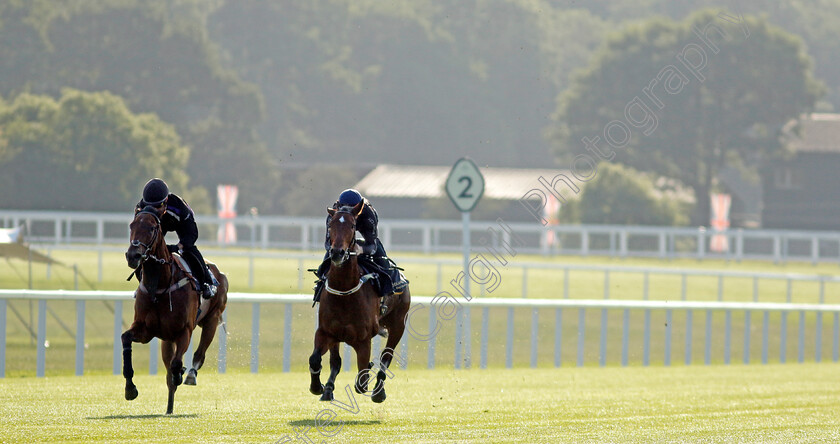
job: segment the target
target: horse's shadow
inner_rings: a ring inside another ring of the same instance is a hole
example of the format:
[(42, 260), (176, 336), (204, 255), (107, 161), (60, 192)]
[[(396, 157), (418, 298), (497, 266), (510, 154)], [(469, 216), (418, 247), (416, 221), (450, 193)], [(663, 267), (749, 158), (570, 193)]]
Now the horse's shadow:
[[(311, 427), (316, 428), (320, 426), (322, 427), (324, 426), (323, 422), (319, 422), (314, 419), (307, 419), (303, 420), (288, 421), (288, 425), (294, 427)], [(341, 420), (341, 425), (377, 425), (383, 423), (379, 420)]]
[(143, 415), (112, 415), (97, 417), (86, 417), (86, 419), (91, 420), (107, 420), (130, 419), (144, 419), (167, 418), (197, 418), (200, 416), (196, 414), (145, 414)]

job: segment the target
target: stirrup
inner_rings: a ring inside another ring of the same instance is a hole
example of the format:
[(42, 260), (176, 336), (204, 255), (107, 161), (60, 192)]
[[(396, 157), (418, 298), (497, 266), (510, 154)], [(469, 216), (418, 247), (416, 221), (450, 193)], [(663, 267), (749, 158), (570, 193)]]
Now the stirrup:
[(210, 299), (216, 294), (217, 288), (215, 285), (208, 284), (204, 284), (202, 290), (201, 297), (204, 299)]

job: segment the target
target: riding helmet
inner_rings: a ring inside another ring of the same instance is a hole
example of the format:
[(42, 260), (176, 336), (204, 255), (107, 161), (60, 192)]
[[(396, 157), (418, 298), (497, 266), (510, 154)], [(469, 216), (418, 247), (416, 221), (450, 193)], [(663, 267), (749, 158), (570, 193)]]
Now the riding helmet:
[(353, 189), (347, 189), (342, 192), (339, 197), (338, 202), (340, 205), (349, 206), (354, 206), (362, 201), (362, 196), (357, 190)]
[(148, 181), (144, 187), (143, 192), (143, 201), (148, 205), (157, 206), (165, 201), (169, 194), (169, 190), (167, 184), (161, 179), (155, 178)]

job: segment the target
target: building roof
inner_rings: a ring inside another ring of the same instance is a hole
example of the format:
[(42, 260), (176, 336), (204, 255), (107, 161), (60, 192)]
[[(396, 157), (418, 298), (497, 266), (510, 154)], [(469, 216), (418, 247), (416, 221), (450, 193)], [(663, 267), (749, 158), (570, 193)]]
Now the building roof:
[[(425, 166), (379, 165), (358, 182), (355, 186), (362, 194), (372, 197), (425, 198), (438, 198), (447, 196), (443, 186), (452, 167), (448, 166)], [(541, 176), (550, 182), (557, 174), (564, 173), (572, 177), (568, 171), (556, 169), (524, 169), (479, 167), (485, 181), (484, 198), (508, 200), (517, 200), (522, 198), (529, 190), (542, 187), (538, 181)], [(581, 188), (583, 184), (577, 183)]]
[(790, 139), (790, 146), (797, 152), (836, 152), (840, 153), (840, 114), (830, 113), (813, 113), (808, 116), (802, 118), (798, 123), (800, 133), (798, 137), (793, 135)]

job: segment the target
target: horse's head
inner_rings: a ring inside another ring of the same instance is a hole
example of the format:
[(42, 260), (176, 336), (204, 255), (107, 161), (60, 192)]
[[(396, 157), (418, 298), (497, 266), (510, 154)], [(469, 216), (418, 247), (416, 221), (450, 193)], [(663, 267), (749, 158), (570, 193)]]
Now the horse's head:
[(355, 247), (356, 219), (361, 212), (363, 207), (363, 201), (353, 207), (346, 206), (338, 209), (328, 208), (327, 210), (331, 218), (330, 223), (328, 228), (330, 241), (329, 255), (333, 264), (339, 266), (347, 260), (354, 251)]
[(125, 255), (129, 267), (135, 269), (143, 263), (154, 250), (156, 242), (162, 241), (161, 231), (160, 216), (155, 208), (148, 206), (142, 210), (136, 212), (133, 220), (129, 226), (130, 232), (130, 245)]

